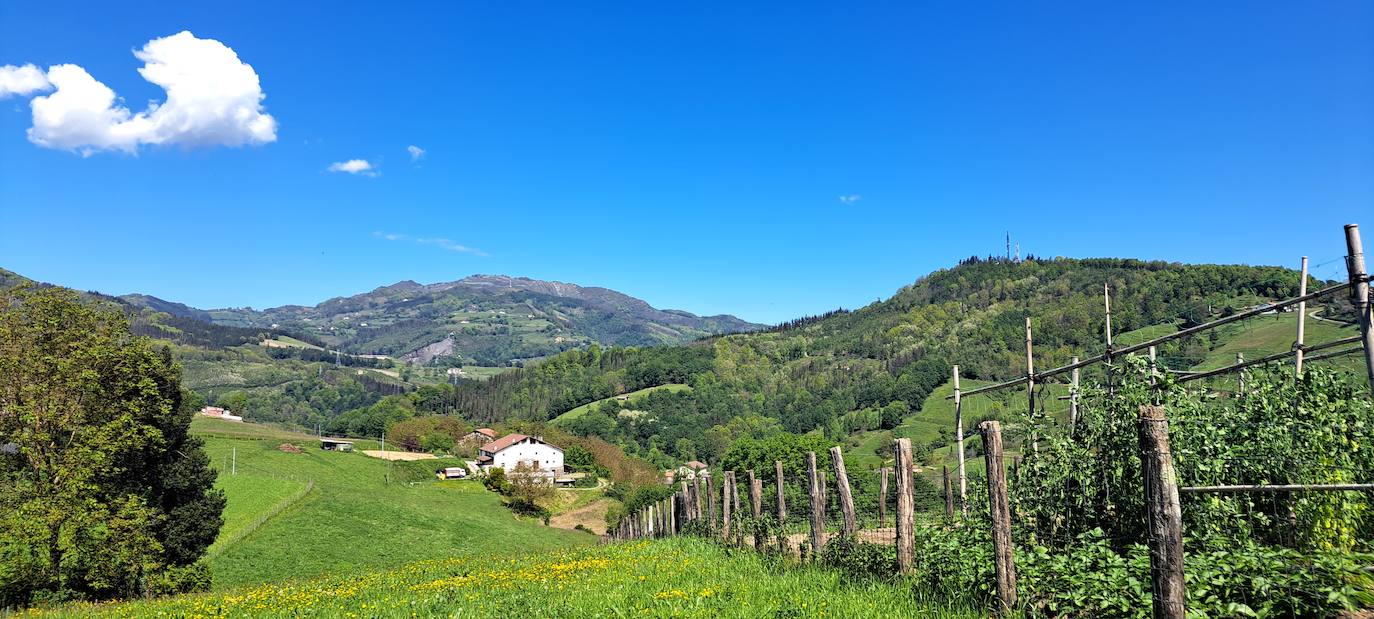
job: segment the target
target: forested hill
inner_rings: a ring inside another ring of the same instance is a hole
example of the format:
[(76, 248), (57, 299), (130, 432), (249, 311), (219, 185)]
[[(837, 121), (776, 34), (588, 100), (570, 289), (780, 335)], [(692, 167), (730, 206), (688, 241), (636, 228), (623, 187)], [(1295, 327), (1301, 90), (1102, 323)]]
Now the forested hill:
[(518, 360), (537, 358), (593, 344), (609, 346), (645, 346), (682, 343), (713, 334), (753, 331), (764, 327), (727, 315), (701, 317), (684, 311), (656, 309), (644, 301), (610, 289), (497, 275), (476, 275), (456, 281), (432, 284), (403, 281), (353, 296), (330, 299), (312, 307), (286, 306), (262, 310), (235, 308), (202, 311), (138, 294), (122, 297), (126, 302), (177, 315), (195, 316), (221, 325), (259, 329), (279, 328), (331, 347), (351, 353), (388, 355), (423, 364), (503, 366)]
[[(711, 338), (683, 347), (571, 352), (486, 382), (461, 384), (452, 397), (452, 409), (477, 420), (549, 419), (570, 408), (618, 393), (671, 382), (688, 382), (693, 390), (655, 393), (635, 401), (633, 414), (623, 414), (628, 404), (611, 400), (590, 413), (558, 422), (574, 429), (672, 458), (715, 458), (736, 438), (779, 427), (796, 433), (819, 429), (836, 436), (877, 425), (888, 427), (919, 407), (931, 390), (948, 379), (950, 363), (959, 363), (965, 376), (990, 380), (1024, 374), (1024, 319), (1031, 316), (1040, 368), (1066, 362), (1073, 356), (1104, 349), (1103, 285), (1112, 288), (1114, 333), (1155, 325), (1174, 328), (1224, 315), (1269, 300), (1296, 294), (1299, 274), (1284, 268), (1165, 263), (1123, 259), (1028, 259), (1020, 262), (971, 258), (952, 268), (930, 274), (887, 299), (855, 311), (838, 311), (821, 317), (798, 320), (765, 332)], [(1202, 338), (1161, 350), (1179, 368), (1201, 362), (1214, 343)]]

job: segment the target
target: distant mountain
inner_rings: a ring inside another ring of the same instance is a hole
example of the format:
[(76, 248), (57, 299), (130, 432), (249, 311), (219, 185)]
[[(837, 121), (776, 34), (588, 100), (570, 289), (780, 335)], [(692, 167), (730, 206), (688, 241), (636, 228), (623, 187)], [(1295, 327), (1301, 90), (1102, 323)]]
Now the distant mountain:
[(449, 364), (504, 365), (595, 344), (606, 346), (639, 346), (681, 343), (712, 335), (760, 330), (765, 327), (728, 315), (700, 317), (685, 311), (657, 309), (641, 300), (610, 289), (500, 275), (474, 275), (457, 281), (424, 285), (407, 280), (353, 296), (330, 299), (312, 307), (291, 305), (263, 310), (236, 308), (201, 310), (145, 295), (126, 295), (118, 299), (130, 305), (183, 318), (192, 318), (223, 326), (292, 333), (343, 351), (358, 354), (387, 355), (422, 364), (437, 360)]

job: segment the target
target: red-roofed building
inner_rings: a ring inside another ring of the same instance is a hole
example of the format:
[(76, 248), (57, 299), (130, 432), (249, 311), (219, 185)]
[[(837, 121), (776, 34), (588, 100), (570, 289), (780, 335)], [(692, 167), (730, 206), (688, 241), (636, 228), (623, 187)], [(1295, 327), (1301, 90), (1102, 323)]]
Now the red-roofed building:
[(484, 445), (492, 441), (496, 438), (495, 432), (489, 428), (478, 428), (463, 436), (459, 441), (473, 447)]
[(564, 472), (564, 455), (561, 449), (538, 438), (519, 434), (510, 434), (490, 442), (480, 448), (477, 463), (485, 471), (491, 468), (501, 468), (509, 473), (523, 464), (526, 468), (552, 474), (560, 474)]

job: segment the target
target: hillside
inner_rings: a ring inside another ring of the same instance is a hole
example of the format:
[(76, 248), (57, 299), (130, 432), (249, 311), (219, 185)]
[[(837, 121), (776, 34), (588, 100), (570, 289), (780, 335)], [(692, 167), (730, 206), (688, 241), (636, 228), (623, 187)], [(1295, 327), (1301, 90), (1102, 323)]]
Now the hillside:
[(406, 280), (365, 293), (327, 300), (313, 307), (285, 306), (258, 311), (247, 307), (201, 311), (140, 295), (126, 295), (125, 302), (166, 312), (194, 314), (220, 325), (265, 329), (279, 329), (304, 335), (329, 347), (359, 354), (395, 356), (419, 364), (499, 366), (595, 344), (606, 346), (636, 346), (682, 343), (709, 335), (756, 330), (763, 327), (728, 315), (700, 317), (688, 312), (656, 309), (641, 300), (610, 289), (495, 275), (475, 275), (457, 281), (424, 285)]
[[(206, 450), (220, 475), (216, 485), (227, 493), (226, 523), (209, 555), (216, 589), (321, 575), (349, 573), (459, 555), (508, 554), (516, 546), (525, 551), (539, 551), (592, 543), (596, 539), (585, 533), (551, 528), (530, 520), (520, 520), (500, 504), (499, 497), (474, 481), (436, 481), (432, 471), (447, 461), (389, 462), (359, 454), (321, 451), (315, 437), (262, 426), (197, 418), (192, 431), (206, 440)], [(301, 446), (300, 454), (278, 449), (284, 442)]]
[[(625, 404), (611, 399), (561, 423), (575, 432), (600, 436), (663, 466), (694, 458), (716, 462), (737, 438), (779, 431), (818, 432), (866, 452), (869, 465), (880, 461), (872, 451), (894, 428), (938, 458), (950, 441), (948, 412), (924, 412), (930, 393), (949, 380), (951, 365), (957, 363), (967, 381), (1007, 379), (1025, 373), (1024, 319), (1032, 319), (1038, 368), (1067, 363), (1073, 356), (1099, 352), (1104, 348), (1103, 284), (1112, 287), (1114, 332), (1127, 339), (1187, 326), (1297, 292), (1298, 274), (1290, 269), (1233, 265), (1197, 265), (1117, 259), (1002, 260), (973, 258), (923, 278), (887, 299), (863, 308), (794, 321), (764, 332), (717, 337), (687, 347), (644, 349), (632, 354), (634, 366), (678, 368), (676, 377), (659, 380), (627, 380), (636, 374), (601, 357), (572, 352), (487, 383), (460, 385), (454, 399), (460, 409), (479, 419), (548, 418), (616, 393), (674, 382), (687, 382), (694, 390), (675, 393), (655, 392), (637, 400), (633, 407), (645, 415), (619, 416)], [(1293, 315), (1279, 314), (1160, 348), (1163, 366), (1180, 370), (1213, 365), (1241, 350), (1252, 356), (1291, 347)], [(1336, 322), (1309, 320), (1309, 343), (1347, 335), (1353, 328)], [(1016, 415), (1021, 410), (1009, 401), (989, 401), (977, 412), (984, 415)], [(1347, 310), (1339, 302), (1320, 311), (1338, 315)], [(1064, 405), (1047, 396), (1051, 413)], [(1050, 396), (1062, 394), (1062, 386), (1048, 385)]]

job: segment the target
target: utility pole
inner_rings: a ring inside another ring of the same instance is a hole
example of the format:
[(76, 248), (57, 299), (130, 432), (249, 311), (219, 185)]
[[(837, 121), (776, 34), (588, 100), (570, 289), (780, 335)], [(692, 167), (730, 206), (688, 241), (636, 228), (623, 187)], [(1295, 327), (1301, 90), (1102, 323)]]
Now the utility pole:
[(1361, 332), (1367, 377), (1372, 389), (1374, 387), (1374, 326), (1371, 325), (1373, 309), (1371, 307), (1369, 282), (1362, 248), (1362, 244), (1357, 224), (1346, 224), (1345, 231), (1348, 252), (1347, 261), (1348, 276), (1352, 285), (1352, 298)]

